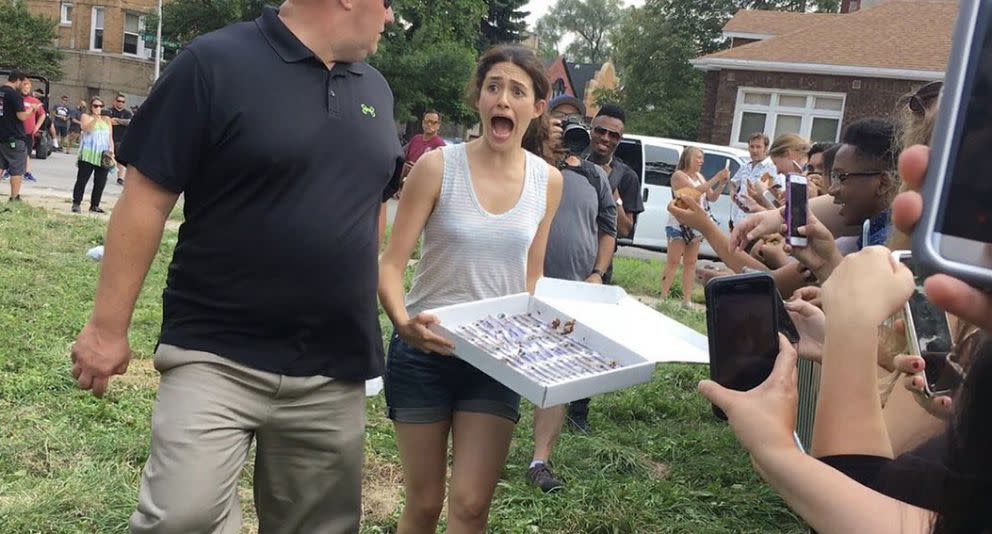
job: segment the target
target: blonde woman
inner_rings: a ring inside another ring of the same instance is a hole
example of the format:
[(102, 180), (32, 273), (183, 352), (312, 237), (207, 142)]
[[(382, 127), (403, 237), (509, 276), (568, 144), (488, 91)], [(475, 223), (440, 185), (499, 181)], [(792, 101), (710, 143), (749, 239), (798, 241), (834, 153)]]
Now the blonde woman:
[(763, 206), (770, 209), (777, 207), (784, 200), (785, 184), (785, 177), (790, 173), (802, 173), (805, 166), (808, 161), (808, 155), (811, 145), (807, 140), (796, 134), (785, 134), (776, 138), (769, 149), (769, 156), (774, 164), (776, 176), (767, 176), (768, 180), (761, 180), (748, 185), (748, 192), (752, 199)]
[[(662, 279), (662, 298), (668, 298), (677, 268), (681, 261), (683, 268), (683, 299), (686, 304), (691, 303), (691, 297), (695, 276), (695, 269), (702, 237), (699, 233), (691, 228), (680, 225), (677, 219), (670, 215), (666, 227), (668, 242), (666, 266)], [(685, 148), (680, 158), (676, 172), (672, 175), (671, 186), (674, 195), (678, 195), (680, 190), (691, 188), (700, 193), (698, 200), (685, 197), (684, 202), (697, 202), (708, 212), (708, 203), (716, 201), (726, 186), (730, 175), (726, 168), (707, 181), (701, 173), (704, 157), (701, 149), (689, 146)]]

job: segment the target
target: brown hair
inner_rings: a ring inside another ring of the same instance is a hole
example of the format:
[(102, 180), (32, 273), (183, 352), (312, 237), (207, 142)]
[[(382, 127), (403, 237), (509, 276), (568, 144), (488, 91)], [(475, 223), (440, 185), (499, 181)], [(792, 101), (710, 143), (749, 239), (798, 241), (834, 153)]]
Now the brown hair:
[(759, 139), (763, 141), (765, 148), (768, 148), (770, 140), (768, 136), (762, 132), (756, 132), (749, 135), (748, 140), (748, 144), (755, 140)]
[(808, 154), (810, 147), (810, 142), (797, 134), (784, 134), (776, 138), (769, 149), (769, 156), (774, 157), (782, 157), (789, 151), (796, 151), (802, 154)]
[[(531, 79), (535, 102), (548, 99), (551, 87), (542, 63), (532, 50), (518, 45), (497, 45), (486, 51), (479, 60), (477, 67), (468, 87), (467, 96), (468, 105), (478, 113), (478, 101), (481, 95), (483, 82), (491, 69), (498, 63), (512, 63), (526, 72)], [(531, 121), (524, 136), (522, 144), (523, 148), (547, 160), (553, 159), (554, 155), (549, 153), (547, 140), (550, 136), (551, 121), (546, 111), (543, 115)]]
[[(900, 112), (901, 119), (898, 126), (897, 142), (899, 152), (913, 145), (929, 145), (933, 133), (939, 106), (936, 102), (927, 110), (923, 116), (914, 113), (908, 108), (907, 101), (914, 93), (910, 93), (900, 100)], [(911, 237), (900, 231), (892, 224), (887, 246), (892, 250), (911, 250)], [(898, 194), (910, 189), (899, 179)]]
[(694, 153), (702, 153), (702, 150), (700, 148), (693, 146), (686, 146), (683, 150), (678, 162), (676, 169), (681, 171), (685, 171), (689, 166)]

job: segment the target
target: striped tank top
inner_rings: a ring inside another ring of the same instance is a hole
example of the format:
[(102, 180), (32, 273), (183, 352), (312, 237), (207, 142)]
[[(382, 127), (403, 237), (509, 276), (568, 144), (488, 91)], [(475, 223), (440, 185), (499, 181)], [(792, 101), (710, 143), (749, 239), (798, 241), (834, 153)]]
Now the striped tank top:
[(524, 184), (518, 201), (509, 211), (498, 215), (487, 212), (479, 202), (472, 183), (465, 144), (441, 147), (444, 163), (444, 169), (440, 194), (435, 207), (424, 227), (422, 253), (406, 303), (410, 316), (432, 308), (525, 292), (528, 251), (546, 212), (548, 163), (526, 151)]

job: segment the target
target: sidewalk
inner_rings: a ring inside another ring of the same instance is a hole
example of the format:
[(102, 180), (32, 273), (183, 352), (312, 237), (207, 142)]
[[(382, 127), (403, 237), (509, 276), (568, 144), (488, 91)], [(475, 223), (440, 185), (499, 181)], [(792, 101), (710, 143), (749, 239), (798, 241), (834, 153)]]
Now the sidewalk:
[[(75, 153), (67, 154), (56, 152), (44, 160), (30, 159), (29, 164), (30, 171), (37, 181), (36, 182), (24, 181), (21, 190), (22, 199), (30, 204), (52, 210), (70, 212), (71, 198), (77, 172), (76, 163), (77, 157)], [(122, 189), (116, 182), (116, 174), (112, 173), (108, 179), (101, 203), (101, 207), (109, 211), (116, 203)], [(5, 201), (9, 194), (9, 181), (2, 181), (0, 185), (0, 201)], [(87, 209), (89, 196), (92, 186), (92, 177), (84, 195), (83, 207)]]

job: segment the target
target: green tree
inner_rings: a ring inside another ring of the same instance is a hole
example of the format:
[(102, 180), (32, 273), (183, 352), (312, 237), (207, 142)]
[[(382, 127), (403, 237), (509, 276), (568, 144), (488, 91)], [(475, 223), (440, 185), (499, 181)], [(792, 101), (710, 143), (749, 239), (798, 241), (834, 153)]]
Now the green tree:
[[(540, 42), (540, 54), (547, 59), (563, 52), (570, 61), (582, 63), (602, 63), (609, 60), (612, 52), (611, 37), (622, 22), (624, 10), (619, 0), (557, 0), (548, 13), (540, 18), (535, 29)], [(563, 51), (559, 47), (565, 37), (572, 38)]]
[(655, 1), (633, 11), (618, 34), (615, 56), (622, 86), (622, 100), (628, 115), (627, 130), (636, 133), (694, 140), (697, 136), (699, 115), (702, 104), (702, 75), (688, 63), (696, 55), (695, 40), (686, 36), (668, 17), (664, 2)]
[[(409, 122), (428, 108), (438, 108), (448, 122), (460, 123), (470, 121), (473, 112), (464, 104), (463, 92), (476, 58), (476, 47), (481, 39), (481, 22), (491, 10), (485, 0), (421, 0), (409, 2), (396, 2), (393, 7), (397, 22), (389, 27), (381, 40), (379, 51), (367, 60), (384, 74), (394, 92), (396, 121)], [(282, 0), (173, 0), (163, 7), (163, 42), (175, 42), (182, 46), (199, 36), (236, 22), (256, 19), (266, 5), (279, 5)], [(496, 21), (513, 20), (513, 14), (505, 13), (498, 16)], [(498, 25), (500, 31), (510, 32), (513, 27)], [(518, 0), (504, 0), (507, 8)]]
[(59, 80), (62, 74), (61, 65), (62, 54), (52, 46), (57, 37), (57, 21), (44, 16), (31, 14), (22, 1), (15, 2), (0, 2), (0, 64), (0, 68), (21, 70), (31, 75), (40, 75), (52, 80)]
[(497, 44), (518, 42), (524, 38), (527, 29), (525, 19), (529, 13), (520, 9), (526, 4), (528, 0), (487, 0), (488, 13), (481, 21), (477, 49), (480, 53), (492, 46)]
[(382, 72), (394, 90), (396, 121), (408, 123), (408, 134), (413, 130), (423, 112), (432, 108), (442, 113), (447, 123), (466, 124), (474, 121), (474, 113), (466, 104), (464, 97), (465, 89), (475, 64), (480, 33), (480, 22), (486, 15), (488, 7), (485, 0), (433, 0), (418, 2), (399, 2), (393, 5), (397, 22), (389, 28), (380, 45), (379, 51), (369, 59), (370, 63)]

